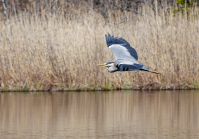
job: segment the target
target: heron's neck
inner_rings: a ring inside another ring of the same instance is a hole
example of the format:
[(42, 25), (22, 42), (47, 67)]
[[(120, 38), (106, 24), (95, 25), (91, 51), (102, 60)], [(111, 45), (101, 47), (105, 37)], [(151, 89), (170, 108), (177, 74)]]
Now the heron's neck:
[(115, 63), (110, 63), (112, 64), (108, 64), (111, 66), (107, 68), (108, 72), (112, 72), (110, 73), (120, 70), (113, 64)]

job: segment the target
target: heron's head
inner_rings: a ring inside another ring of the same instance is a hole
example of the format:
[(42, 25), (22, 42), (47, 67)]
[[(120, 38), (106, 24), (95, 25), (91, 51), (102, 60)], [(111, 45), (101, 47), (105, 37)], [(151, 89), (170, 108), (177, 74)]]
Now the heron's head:
[(107, 62), (103, 64), (99, 64), (95, 66), (103, 66), (109, 68), (107, 67), (111, 67), (114, 66), (114, 62)]
[(112, 73), (116, 71), (120, 71), (119, 70), (114, 64), (114, 62), (108, 62), (103, 64), (99, 64), (96, 66), (102, 66), (107, 67), (108, 72)]

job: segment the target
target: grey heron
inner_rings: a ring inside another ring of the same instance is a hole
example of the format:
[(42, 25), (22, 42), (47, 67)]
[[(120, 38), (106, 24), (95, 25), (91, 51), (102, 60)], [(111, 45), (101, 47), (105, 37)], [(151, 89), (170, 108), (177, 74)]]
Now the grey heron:
[(105, 35), (106, 39), (106, 42), (108, 46), (112, 51), (115, 57), (116, 61), (114, 62), (107, 62), (103, 64), (99, 64), (96, 66), (102, 66), (107, 67), (108, 72), (113, 73), (111, 72), (122, 71), (132, 71), (141, 70), (153, 73), (159, 74), (159, 73), (154, 71), (150, 71), (144, 64), (140, 63), (138, 63), (138, 56), (136, 50), (130, 46), (130, 45), (126, 40), (122, 38), (118, 38), (110, 35), (109, 33), (107, 37), (107, 35)]

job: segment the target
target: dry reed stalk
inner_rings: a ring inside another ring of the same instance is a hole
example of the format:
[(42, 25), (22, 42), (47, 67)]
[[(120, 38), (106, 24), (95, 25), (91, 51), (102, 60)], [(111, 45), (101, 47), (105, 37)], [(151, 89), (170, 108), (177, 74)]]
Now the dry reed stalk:
[[(141, 11), (142, 15), (135, 16), (127, 12), (114, 11), (110, 13), (108, 21), (103, 18), (100, 14), (91, 10), (87, 13), (80, 10), (72, 20), (61, 12), (53, 15), (32, 13), (32, 15), (24, 12), (10, 18), (10, 27), (2, 22), (0, 25), (0, 71), (1, 83), (0, 90), (48, 90), (48, 85), (56, 89), (64, 90), (77, 89), (97, 89), (101, 88), (108, 89), (129, 87), (136, 89), (141, 89), (150, 83), (159, 83), (159, 89), (172, 89), (195, 88), (199, 87), (198, 82), (199, 76), (198, 72), (199, 68), (198, 62), (199, 58), (198, 52), (199, 36), (199, 23), (198, 15), (193, 11), (190, 16), (192, 19), (186, 19), (183, 15), (179, 14), (174, 16), (172, 13), (168, 14), (161, 13), (162, 16), (154, 16), (150, 8), (146, 7)], [(106, 69), (94, 66), (99, 63), (110, 61), (114, 61), (114, 57), (111, 51), (107, 47), (104, 35), (109, 33), (118, 37), (122, 37), (128, 41), (137, 51), (139, 56), (139, 62), (144, 64), (152, 70), (156, 69), (162, 73), (160, 76), (142, 71), (130, 72), (126, 72), (108, 73)], [(120, 23), (125, 16), (128, 21)]]

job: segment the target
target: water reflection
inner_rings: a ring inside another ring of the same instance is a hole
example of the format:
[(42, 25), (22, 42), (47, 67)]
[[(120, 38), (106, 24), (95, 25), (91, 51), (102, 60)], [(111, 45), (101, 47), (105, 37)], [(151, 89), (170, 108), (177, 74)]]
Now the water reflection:
[(17, 139), (28, 138), (38, 138), (42, 139), (51, 138), (121, 138), (168, 138), (199, 138), (199, 123), (198, 119), (199, 115), (199, 91), (163, 91), (149, 92), (127, 91), (116, 91), (112, 92), (83, 92), (79, 93), (75, 92), (61, 93), (0, 93), (0, 131), (1, 138), (13, 138)]

